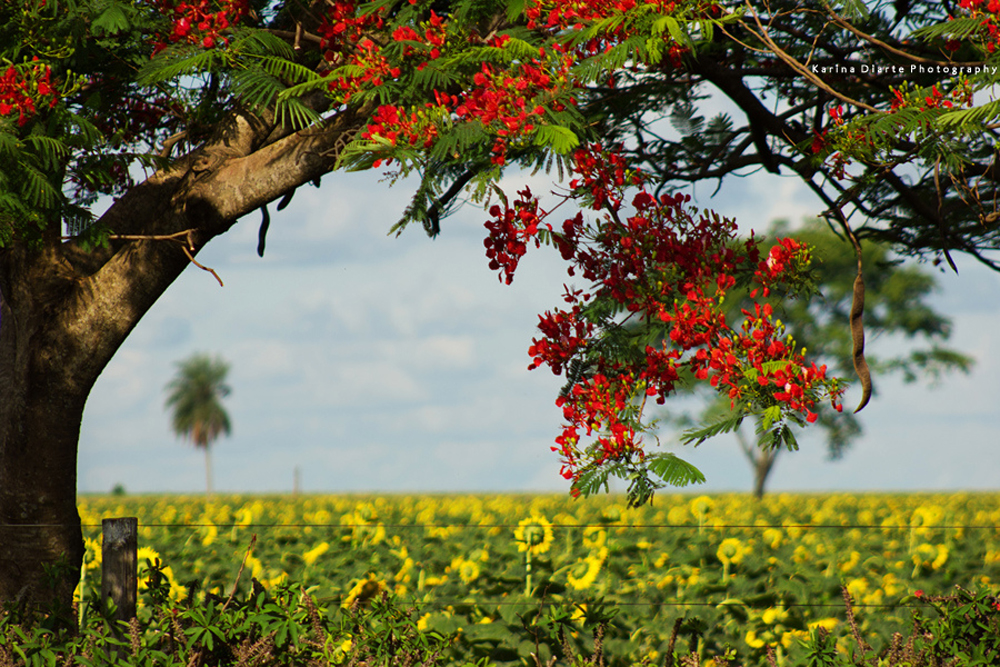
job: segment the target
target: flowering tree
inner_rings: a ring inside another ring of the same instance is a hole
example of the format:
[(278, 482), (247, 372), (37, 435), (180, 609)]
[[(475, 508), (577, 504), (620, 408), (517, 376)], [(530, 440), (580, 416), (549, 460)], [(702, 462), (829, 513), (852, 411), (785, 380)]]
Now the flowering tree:
[[(865, 269), (865, 334), (896, 338), (896, 345), (882, 345), (881, 354), (865, 353), (873, 378), (898, 372), (906, 383), (924, 379), (938, 384), (946, 373), (957, 371), (969, 373), (974, 359), (947, 345), (953, 328), (949, 319), (934, 309), (927, 299), (938, 287), (936, 276), (911, 262), (905, 264), (890, 255), (884, 245), (868, 241), (862, 249)], [(810, 359), (827, 366), (828, 373), (847, 376), (851, 373), (853, 352), (849, 323), (856, 263), (855, 250), (846, 239), (838, 238), (821, 219), (811, 219), (795, 229), (796, 239), (811, 246), (814, 257), (811, 274), (816, 283), (816, 294), (791, 299), (776, 295), (774, 310), (795, 342), (808, 350)], [(861, 415), (836, 411), (824, 403), (815, 412), (819, 414), (811, 433), (810, 445), (822, 434), (830, 460), (840, 459), (863, 432)], [(761, 498), (775, 463), (782, 454), (782, 448), (758, 447), (755, 432), (744, 419), (743, 428), (733, 429), (736, 440), (752, 469), (752, 493)], [(700, 390), (706, 399), (697, 419), (710, 423), (727, 419), (733, 409), (725, 397), (689, 384), (684, 390)], [(729, 316), (735, 320), (747, 303), (740, 292), (732, 292), (727, 300)], [(770, 237), (790, 234), (788, 223), (780, 220), (765, 231)], [(678, 426), (691, 423), (691, 416), (673, 411), (664, 417)], [(900, 350), (898, 340), (906, 338), (905, 350)]]
[[(706, 0), (455, 0), (379, 0), (364, 5), (348, 0), (19, 0), (0, 4), (0, 387), (0, 598), (34, 606), (54, 598), (65, 610), (84, 551), (75, 504), (77, 442), (84, 403), (97, 377), (137, 322), (182, 270), (197, 262), (197, 251), (249, 213), (261, 212), (259, 253), (264, 251), (271, 202), (285, 203), (300, 188), (339, 168), (387, 168), (393, 176), (419, 173), (422, 182), (399, 226), (418, 220), (431, 234), (463, 188), (488, 204), (486, 255), (508, 283), (529, 245), (555, 246), (583, 286), (567, 287), (565, 306), (542, 315), (531, 363), (566, 375), (563, 428), (554, 445), (577, 492), (590, 493), (611, 474), (630, 478), (634, 499), (643, 500), (660, 484), (693, 482), (701, 475), (678, 459), (645, 451), (646, 400), (664, 401), (684, 378), (706, 382), (727, 397), (740, 415), (758, 415), (773, 444), (789, 444), (791, 425), (813, 421), (818, 400), (838, 405), (842, 385), (806, 359), (773, 317), (770, 290), (806, 288), (809, 249), (791, 238), (769, 247), (736, 241), (733, 222), (692, 208), (684, 196), (662, 192), (665, 181), (724, 175), (737, 168), (748, 145), (767, 168), (793, 167), (804, 177), (827, 173), (837, 196), (829, 215), (849, 233), (850, 205), (863, 212), (879, 193), (871, 181), (895, 182), (881, 172), (936, 158), (935, 182), (968, 183), (976, 172), (955, 161), (957, 140), (981, 137), (966, 156), (982, 157), (994, 106), (971, 106), (956, 123), (945, 102), (971, 105), (982, 80), (906, 90), (883, 77), (857, 82), (867, 97), (838, 89), (810, 70), (798, 20), (837, 36), (822, 48), (848, 54), (860, 44), (918, 55), (945, 42), (942, 60), (966, 51), (991, 58), (993, 7), (963, 0), (961, 17), (951, 24), (926, 6), (914, 21), (929, 41), (902, 48), (871, 35), (895, 29), (853, 0), (834, 8), (806, 9), (782, 1), (736, 8)], [(748, 109), (749, 129), (744, 134), (717, 123), (688, 142), (650, 144), (648, 115), (690, 99), (694, 77), (712, 82)], [(894, 222), (902, 204), (869, 212), (890, 225), (883, 236), (917, 250), (978, 252), (996, 227), (936, 229), (944, 212), (917, 190), (913, 228)], [(548, 205), (525, 189), (511, 197), (492, 184), (511, 165), (571, 172), (566, 188)], [(739, 323), (727, 321), (722, 306), (728, 290), (743, 285), (755, 300)], [(866, 379), (861, 332), (864, 281), (858, 275), (852, 319), (856, 366)], [(974, 209), (992, 179), (992, 167), (975, 190), (954, 185)], [(789, 125), (805, 104), (816, 112), (813, 130)], [(791, 110), (772, 113), (754, 99), (779, 94)], [(91, 209), (101, 195), (114, 200), (99, 217)], [(699, 437), (733, 426), (713, 423)]]

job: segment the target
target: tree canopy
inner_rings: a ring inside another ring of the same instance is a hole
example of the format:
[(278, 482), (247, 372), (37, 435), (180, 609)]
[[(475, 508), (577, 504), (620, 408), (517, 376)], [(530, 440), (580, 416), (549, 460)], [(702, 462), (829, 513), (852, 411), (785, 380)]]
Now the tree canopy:
[[(998, 4), (976, 0), (894, 3), (713, 2), (706, 0), (454, 0), (20, 0), (0, 5), (0, 373), (0, 599), (36, 599), (45, 564), (61, 553), (78, 568), (83, 549), (74, 502), (76, 449), (83, 406), (96, 378), (137, 322), (205, 244), (251, 212), (260, 215), (259, 252), (264, 253), (271, 202), (280, 210), (298, 189), (337, 169), (387, 169), (391, 179), (416, 173), (421, 183), (395, 230), (415, 221), (434, 235), (462, 192), (488, 207), (486, 254), (508, 283), (530, 245), (553, 244), (570, 266), (566, 305), (543, 315), (531, 355), (568, 380), (558, 400), (566, 421), (554, 445), (577, 492), (593, 492), (612, 474), (628, 477), (634, 501), (646, 500), (660, 484), (695, 482), (701, 474), (674, 456), (646, 452), (647, 400), (665, 401), (685, 372), (723, 393), (740, 413), (763, 420), (766, 445), (791, 444), (791, 426), (815, 421), (822, 400), (838, 407), (844, 383), (805, 356), (774, 316), (774, 295), (808, 290), (809, 247), (789, 237), (768, 246), (736, 238), (734, 222), (692, 207), (678, 185), (757, 169), (798, 174), (817, 194), (827, 221), (853, 242), (857, 260), (850, 315), (853, 367), (870, 395), (863, 334), (865, 240), (884, 241), (897, 251), (952, 263), (952, 253), (965, 252), (995, 269), (997, 231), (994, 121), (1000, 106), (985, 95), (997, 77)], [(549, 171), (564, 188), (545, 201), (526, 188), (512, 195), (496, 188), (497, 179), (510, 166)], [(728, 97), (746, 117), (702, 119), (697, 106), (712, 89)], [(753, 301), (740, 324), (727, 319), (722, 303), (733, 288), (745, 289)], [(657, 337), (636, 335), (638, 321), (658, 323)], [(679, 139), (662, 133), (663, 117), (681, 130)], [(112, 204), (97, 215), (101, 196)]]

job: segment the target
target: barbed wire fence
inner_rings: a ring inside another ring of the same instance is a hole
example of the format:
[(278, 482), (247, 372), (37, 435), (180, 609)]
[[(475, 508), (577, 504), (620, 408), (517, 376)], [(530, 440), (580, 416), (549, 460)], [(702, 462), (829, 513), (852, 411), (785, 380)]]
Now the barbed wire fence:
[[(749, 531), (779, 530), (818, 531), (913, 531), (918, 529), (929, 531), (967, 531), (1000, 533), (1000, 525), (954, 524), (887, 524), (881, 523), (859, 524), (829, 523), (703, 523), (597, 523), (551, 523), (551, 530), (584, 530), (588, 529), (619, 530)], [(136, 534), (143, 529), (160, 529), (171, 530), (188, 529), (247, 530), (255, 533), (280, 529), (307, 529), (330, 530), (380, 529), (397, 531), (412, 530), (516, 530), (521, 524), (508, 523), (392, 523), (238, 522), (223, 523), (209, 522), (153, 522), (140, 524), (131, 516)], [(646, 601), (634, 598), (603, 597), (603, 603), (622, 607), (715, 608), (727, 604), (737, 604), (729, 598), (663, 601)], [(85, 529), (102, 528), (105, 539), (104, 556), (102, 560), (103, 576), (117, 580), (122, 575), (108, 574), (109, 570), (119, 571), (131, 568), (134, 582), (140, 565), (133, 552), (120, 556), (112, 554), (110, 562), (106, 544), (110, 521), (120, 531), (120, 519), (105, 519), (101, 524), (84, 523), (80, 526)], [(474, 603), (480, 607), (524, 606), (528, 604), (544, 606), (587, 604), (591, 599), (572, 600), (563, 598), (558, 601), (540, 599), (481, 599)], [(926, 608), (933, 605), (929, 600), (909, 597), (906, 602), (868, 603), (854, 601), (851, 606), (857, 609), (885, 609)], [(844, 610), (843, 602), (814, 602), (782, 601), (783, 608), (824, 609)], [(110, 587), (102, 583), (102, 595), (109, 596), (108, 590), (125, 597), (113, 600), (119, 609), (134, 609), (135, 592), (122, 593), (113, 582)], [(434, 597), (420, 602), (424, 607), (441, 608), (468, 606), (470, 600)], [(770, 607), (739, 601), (746, 610), (761, 611)], [(59, 524), (21, 524), (25, 528), (59, 527)], [(122, 565), (122, 557), (128, 562)]]

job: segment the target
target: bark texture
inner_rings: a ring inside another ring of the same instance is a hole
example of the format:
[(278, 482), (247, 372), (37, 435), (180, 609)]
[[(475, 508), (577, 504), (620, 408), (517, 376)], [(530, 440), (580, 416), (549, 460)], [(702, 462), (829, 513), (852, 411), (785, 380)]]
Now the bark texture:
[[(98, 221), (114, 234), (108, 247), (89, 250), (61, 239), (54, 223), (41, 244), (16, 243), (0, 250), (0, 602), (69, 616), (73, 588), (77, 582), (84, 551), (79, 517), (76, 507), (77, 447), (85, 402), (97, 378), (137, 323), (182, 271), (192, 264), (186, 251), (193, 256), (211, 239), (229, 229), (240, 217), (333, 169), (338, 155), (365, 116), (365, 111), (332, 119), (324, 127), (291, 133), (254, 117), (236, 115), (204, 147), (183, 156), (121, 197)], [(122, 237), (178, 235), (176, 240)]]

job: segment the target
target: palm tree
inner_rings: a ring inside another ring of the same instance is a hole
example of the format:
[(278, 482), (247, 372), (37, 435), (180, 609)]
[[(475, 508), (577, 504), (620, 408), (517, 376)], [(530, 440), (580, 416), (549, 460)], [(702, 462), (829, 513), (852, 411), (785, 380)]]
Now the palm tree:
[(229, 416), (220, 401), (232, 391), (225, 381), (230, 365), (219, 357), (213, 358), (206, 354), (195, 354), (185, 360), (177, 363), (178, 373), (164, 388), (168, 393), (165, 406), (173, 409), (172, 428), (177, 436), (190, 440), (195, 446), (204, 450), (206, 469), (206, 494), (212, 494), (212, 474), (210, 454), (210, 445), (224, 432), (227, 436), (231, 430)]

